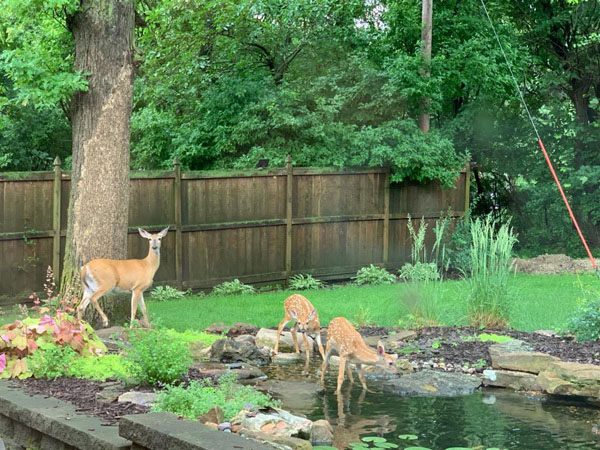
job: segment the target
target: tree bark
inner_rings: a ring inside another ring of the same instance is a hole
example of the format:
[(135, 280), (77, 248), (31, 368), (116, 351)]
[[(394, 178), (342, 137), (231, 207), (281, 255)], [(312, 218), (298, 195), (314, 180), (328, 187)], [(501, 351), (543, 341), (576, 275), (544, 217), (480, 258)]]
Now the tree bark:
[(74, 290), (80, 266), (94, 258), (125, 259), (127, 254), (127, 231), (128, 223), (130, 121), (132, 105), (134, 8), (132, 0), (81, 0), (81, 10), (69, 20), (75, 41), (76, 69), (89, 74), (87, 91), (77, 93), (72, 100), (71, 110), (73, 145), (71, 187), (64, 266), (61, 288), (62, 294)]
[[(430, 68), (432, 48), (432, 22), (433, 0), (422, 0), (422, 31), (421, 35), (422, 47), (422, 53), (425, 66), (422, 75), (427, 78), (430, 77)], [(430, 116), (429, 112), (430, 102), (430, 98), (426, 97), (421, 100), (420, 105), (421, 113), (418, 118), (418, 126), (423, 133), (428, 133), (430, 128)]]

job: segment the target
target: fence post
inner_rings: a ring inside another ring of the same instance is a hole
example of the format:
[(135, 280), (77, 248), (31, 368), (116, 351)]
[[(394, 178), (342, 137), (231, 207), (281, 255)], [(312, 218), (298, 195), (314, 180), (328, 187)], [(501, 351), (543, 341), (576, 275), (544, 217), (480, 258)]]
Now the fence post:
[(386, 266), (388, 262), (389, 258), (389, 232), (390, 210), (390, 169), (388, 168), (385, 175), (384, 184), (384, 211), (383, 234), (383, 265)]
[(468, 213), (470, 205), (470, 161), (467, 161), (466, 167), (465, 180), (465, 197), (464, 210), (463, 215), (466, 215)]
[(288, 285), (292, 269), (292, 227), (293, 213), (292, 209), (293, 187), (293, 174), (292, 159), (290, 155), (287, 155), (286, 160), (287, 179), (286, 190), (286, 244), (285, 259), (286, 285)]
[(182, 264), (183, 260), (182, 249), (182, 205), (181, 207), (182, 197), (181, 171), (179, 158), (175, 157), (173, 161), (174, 181), (174, 209), (176, 238), (175, 245), (175, 256), (176, 278), (179, 291), (183, 289), (183, 277)]
[(61, 229), (61, 161), (59, 157), (57, 156), (54, 161), (53, 199), (53, 259), (52, 261), (54, 280), (57, 289), (59, 288), (60, 278), (60, 251)]

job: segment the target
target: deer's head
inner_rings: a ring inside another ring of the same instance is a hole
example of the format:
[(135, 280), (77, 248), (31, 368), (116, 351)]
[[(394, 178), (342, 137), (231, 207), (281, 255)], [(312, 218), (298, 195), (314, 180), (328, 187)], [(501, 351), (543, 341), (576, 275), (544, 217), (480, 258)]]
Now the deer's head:
[(398, 354), (391, 354), (385, 353), (385, 349), (383, 343), (379, 340), (377, 344), (377, 349), (378, 365), (380, 365), (390, 372), (397, 373), (398, 369), (396, 365), (398, 358)]
[(161, 241), (163, 237), (168, 233), (169, 227), (165, 228), (156, 234), (151, 234), (144, 230), (145, 229), (138, 228), (139, 234), (143, 237), (149, 240), (149, 244), (155, 254), (158, 255), (160, 254)]
[[(296, 320), (299, 333), (306, 333), (309, 329), (311, 330), (315, 328), (320, 328), (316, 309), (312, 309), (312, 311), (304, 317), (300, 316), (294, 309), (290, 310), (290, 315)], [(313, 321), (317, 322), (311, 324)]]

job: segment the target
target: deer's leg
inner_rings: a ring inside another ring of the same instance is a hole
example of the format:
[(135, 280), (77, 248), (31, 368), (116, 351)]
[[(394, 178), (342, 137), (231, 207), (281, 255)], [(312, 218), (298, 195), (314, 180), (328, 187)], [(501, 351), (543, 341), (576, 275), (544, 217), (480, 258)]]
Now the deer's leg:
[(140, 294), (139, 299), (139, 303), (143, 317), (143, 323), (146, 328), (151, 328), (144, 299), (143, 294), (143, 290)]
[(82, 299), (77, 308), (77, 318), (81, 320), (84, 313), (86, 309), (90, 302), (90, 294), (86, 291), (83, 296)]
[(133, 325), (136, 317), (137, 309), (139, 294), (140, 294), (138, 290), (133, 289), (132, 291), (131, 304), (131, 311), (130, 328), (133, 328)]
[(360, 364), (356, 364), (357, 369), (358, 371), (358, 375), (362, 385), (363, 389), (367, 390), (367, 385), (365, 379), (362, 365)]
[(340, 354), (340, 361), (336, 392), (338, 393), (341, 392), (341, 388), (343, 384), (347, 357), (344, 355)]
[(303, 336), (303, 340), (306, 350), (306, 360), (308, 361), (310, 357), (310, 355), (309, 342), (307, 337), (306, 332), (301, 336)]
[(352, 383), (353, 385), (354, 381), (354, 376), (351, 367), (351, 363), (347, 359), (346, 364), (346, 371), (348, 375), (351, 384)]
[(292, 337), (295, 349), (295, 352), (299, 354), (300, 352), (297, 336), (297, 321), (292, 328)]
[(291, 320), (291, 316), (287, 316), (287, 312), (284, 318), (279, 324), (276, 336), (276, 342), (273, 351), (276, 355), (278, 353), (280, 338), (281, 333), (285, 325)]
[(316, 335), (316, 339), (318, 346), (319, 352), (320, 354), (323, 359), (325, 358), (325, 353), (322, 345), (321, 338), (321, 334), (320, 330), (318, 330)]
[(332, 341), (328, 341), (326, 345), (325, 356), (323, 360), (321, 372), (321, 381), (323, 384), (325, 376), (328, 364), (333, 348), (331, 342)]
[(99, 290), (94, 293), (89, 297), (89, 302), (90, 300), (92, 304), (101, 317), (102, 319), (103, 325), (104, 327), (108, 327), (108, 319), (107, 317), (101, 308), (98, 302), (99, 299), (107, 292), (108, 292), (108, 289), (104, 290)]

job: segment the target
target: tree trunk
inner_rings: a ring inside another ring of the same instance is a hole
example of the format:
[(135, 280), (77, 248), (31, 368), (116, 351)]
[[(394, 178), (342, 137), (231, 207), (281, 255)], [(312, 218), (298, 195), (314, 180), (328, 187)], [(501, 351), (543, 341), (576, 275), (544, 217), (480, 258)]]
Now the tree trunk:
[(134, 9), (132, 0), (81, 0), (81, 10), (69, 21), (75, 42), (76, 69), (89, 74), (87, 91), (77, 93), (72, 100), (71, 110), (72, 116), (73, 149), (70, 198), (64, 266), (61, 288), (63, 294), (71, 292), (78, 296), (77, 283), (79, 268), (91, 259), (98, 258), (124, 259), (127, 254), (127, 238), (129, 191), (129, 154), (133, 80), (133, 51)]
[[(422, 31), (421, 35), (422, 47), (422, 53), (425, 66), (423, 70), (422, 76), (429, 78), (430, 76), (430, 69), (432, 46), (432, 24), (433, 0), (422, 0)], [(423, 133), (428, 133), (430, 128), (430, 116), (429, 112), (430, 102), (430, 98), (427, 97), (420, 100), (420, 105), (421, 113), (418, 118), (418, 126)]]

